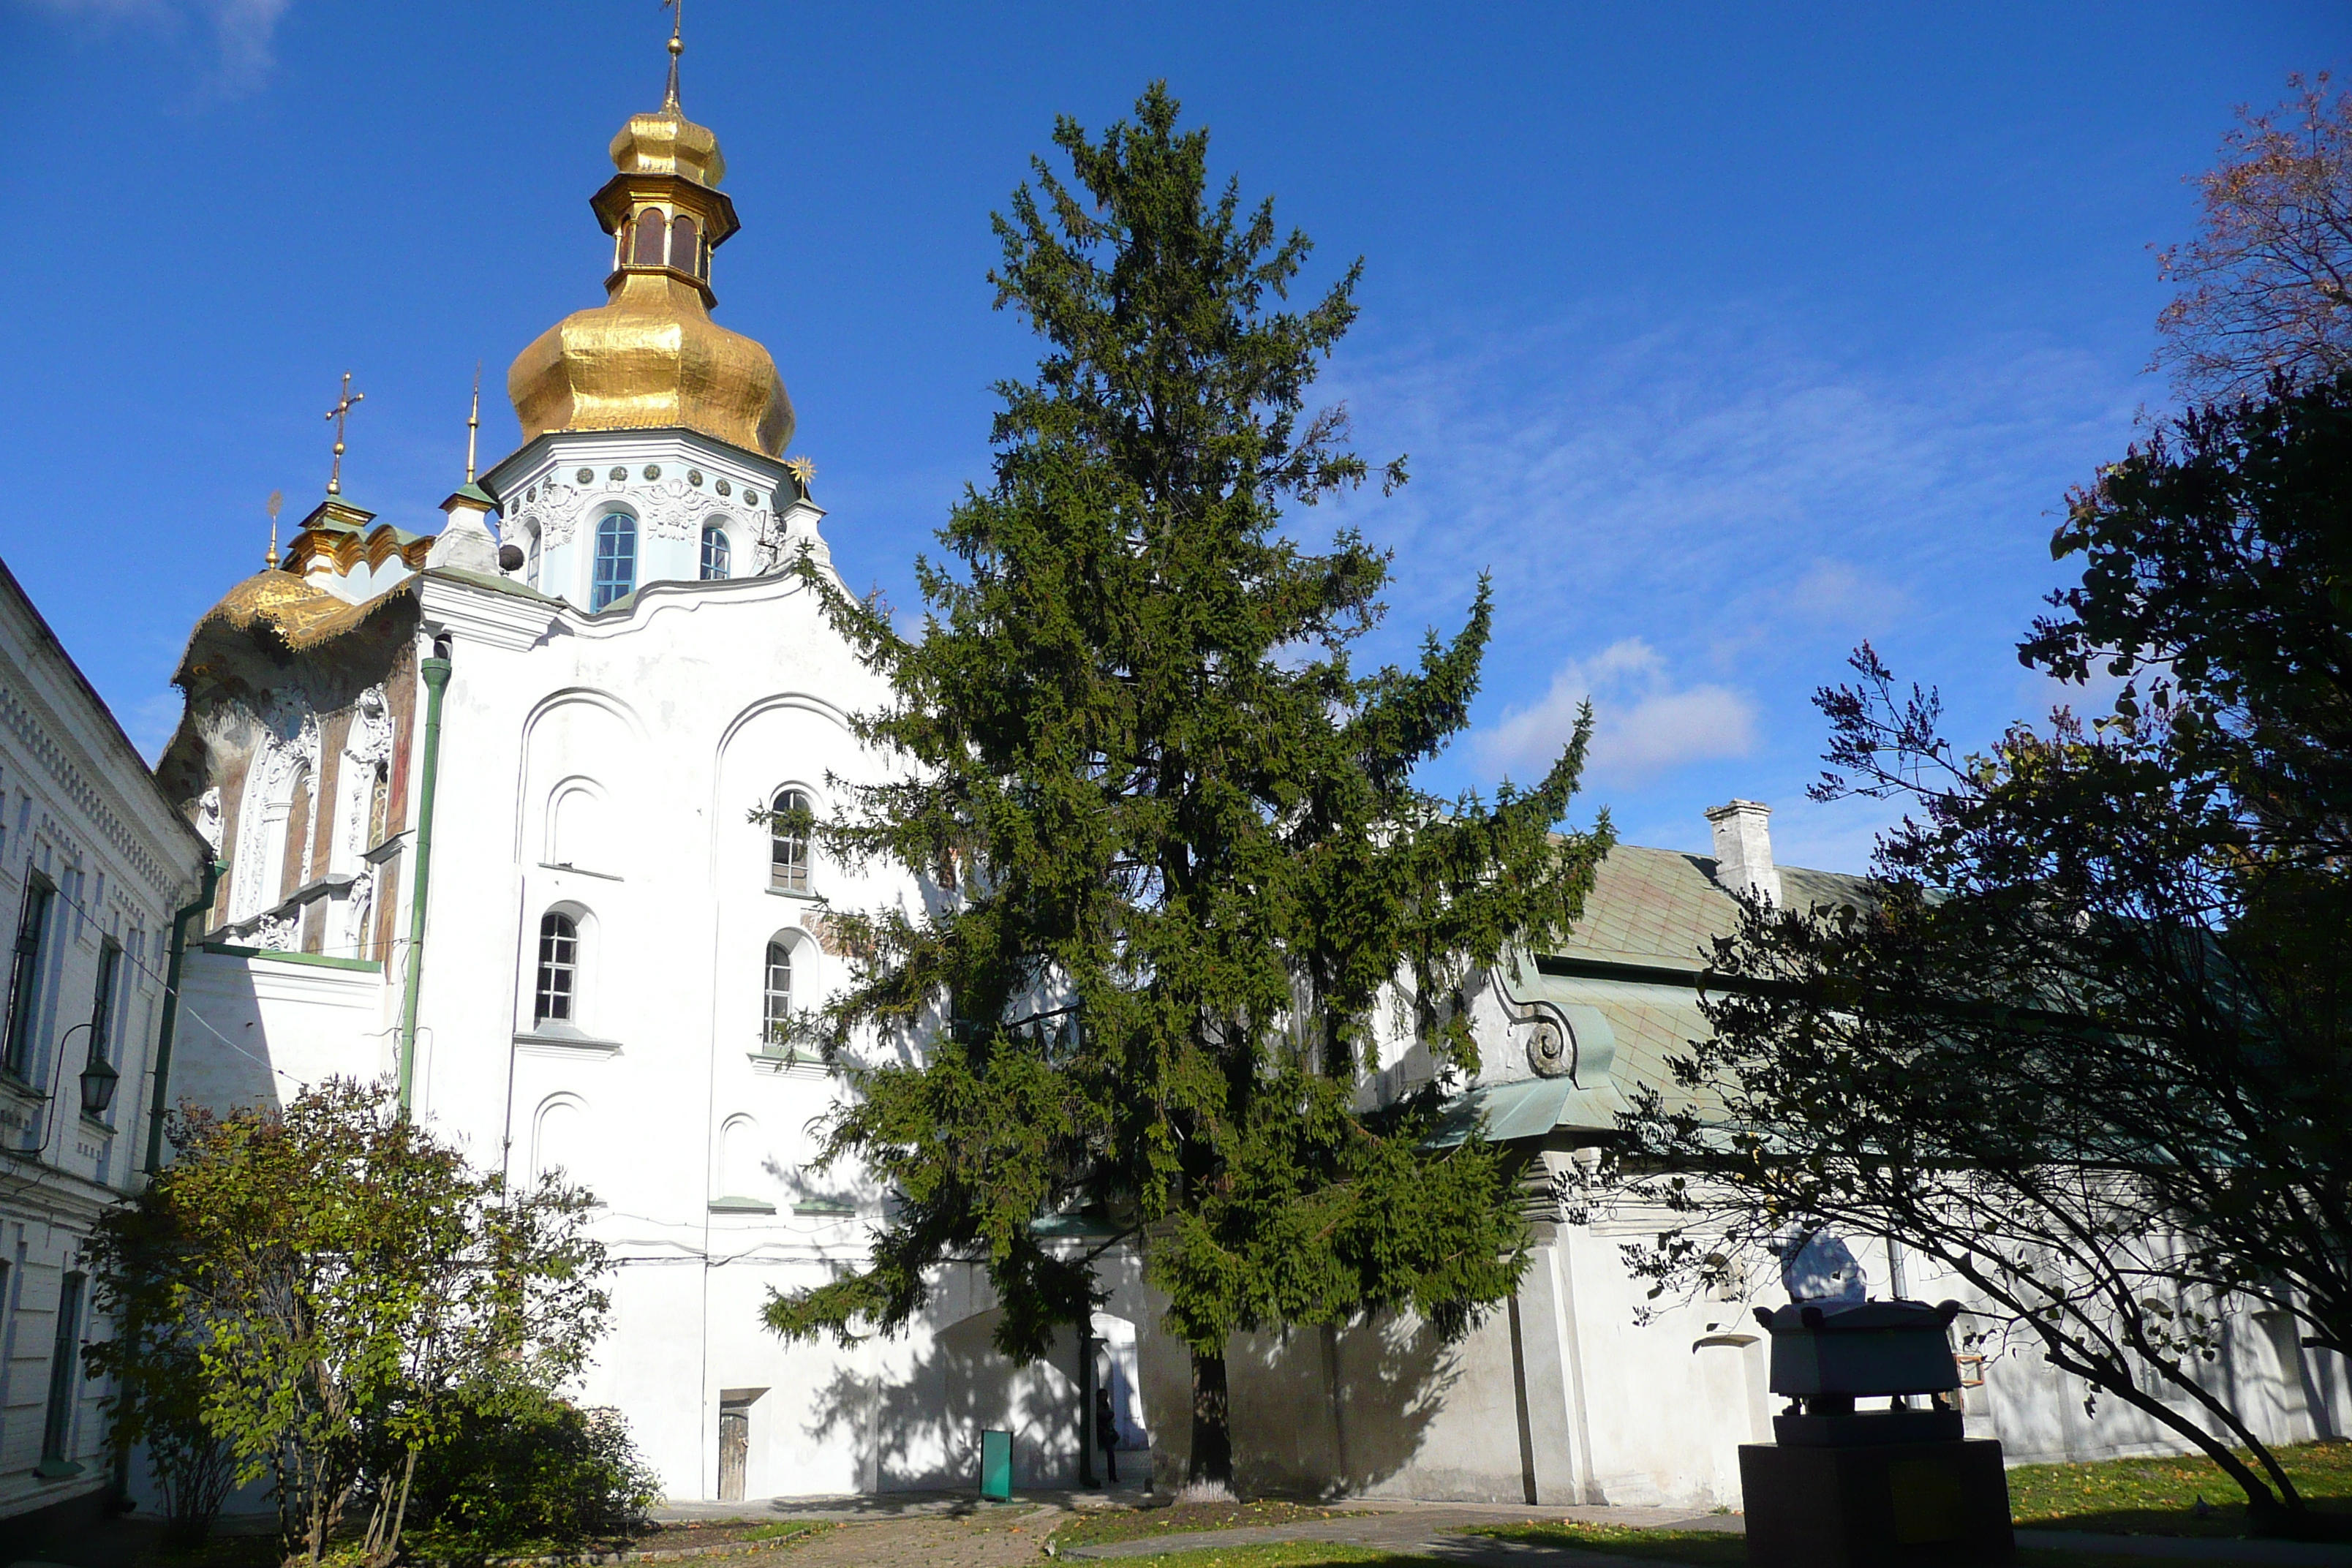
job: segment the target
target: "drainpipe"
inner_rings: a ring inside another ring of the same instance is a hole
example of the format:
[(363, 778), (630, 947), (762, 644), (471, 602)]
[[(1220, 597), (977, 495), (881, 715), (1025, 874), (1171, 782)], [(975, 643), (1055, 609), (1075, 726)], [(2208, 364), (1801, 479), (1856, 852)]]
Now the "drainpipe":
[(203, 868), (200, 897), (173, 914), (161, 1021), (154, 1061), (151, 1118), (144, 1171), (152, 1178), (160, 1169), (165, 1116), (169, 1108), (168, 1077), (180, 1000), (180, 989), (188, 922), (210, 910), (218, 881), (228, 871), (226, 863), (213, 859)]
[(425, 932), (438, 755), (444, 699), (451, 670), (448, 638), (436, 637), (434, 655), (420, 661), (420, 671), (427, 690), (411, 921), (398, 1058), (398, 1093), (404, 1116), (412, 1110), (417, 1017)]

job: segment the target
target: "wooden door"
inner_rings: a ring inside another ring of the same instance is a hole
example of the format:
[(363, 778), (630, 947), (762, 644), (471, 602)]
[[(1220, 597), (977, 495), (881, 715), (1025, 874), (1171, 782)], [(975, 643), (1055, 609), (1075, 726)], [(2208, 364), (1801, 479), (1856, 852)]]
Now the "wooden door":
[(741, 1501), (745, 1496), (748, 1451), (748, 1413), (740, 1410), (722, 1410), (719, 1418), (719, 1501)]

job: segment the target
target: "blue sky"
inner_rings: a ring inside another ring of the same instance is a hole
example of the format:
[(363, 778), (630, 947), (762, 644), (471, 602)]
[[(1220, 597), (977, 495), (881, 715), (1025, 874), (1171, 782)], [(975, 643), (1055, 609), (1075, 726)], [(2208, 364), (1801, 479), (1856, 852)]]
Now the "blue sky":
[[(1367, 455), (1412, 454), (1412, 485), (1296, 519), (1301, 536), (1346, 521), (1397, 550), (1387, 652), (1458, 621), (1482, 568), (1496, 574), (1498, 631), (1473, 733), (1426, 774), (1444, 789), (1535, 773), (1588, 692), (1602, 715), (1591, 794), (1633, 842), (1703, 848), (1703, 807), (1736, 795), (1770, 801), (1783, 861), (1858, 869), (1878, 817), (1803, 802), (1823, 737), (1809, 697), (1865, 635), (1908, 677), (1941, 684), (1966, 742), (2051, 700), (2011, 650), (2057, 570), (2045, 544), (2063, 495), (2169, 401), (2145, 366), (2161, 293), (2147, 247), (2181, 239), (2234, 104), (2283, 99), (2287, 73), (2348, 63), (2340, 3), (1979, 6), (803, 5), (691, 0), (684, 101), (721, 136), (744, 230), (718, 257), (719, 320), (771, 345), (792, 392), (844, 575), (909, 601), (909, 566), (963, 482), (984, 476), (991, 382), (1032, 363), (1026, 331), (990, 308), (988, 223), (1064, 110), (1097, 128), (1164, 76), (1243, 185), (1317, 239), (1316, 279), (1364, 256), (1363, 317), (1322, 384), (1350, 405)], [(485, 361), (485, 465), (518, 439), (501, 392), (507, 362), (551, 321), (600, 300), (605, 247), (586, 206), (620, 121), (659, 100), (667, 23), (652, 0), (386, 5), (304, 0), (0, 0), (0, 87), (20, 136), (18, 216), (0, 258), (0, 429), (15, 493), (0, 549), (135, 739), (152, 752), (177, 715), (167, 678), (194, 616), (261, 561), (271, 489), (298, 518), (322, 489), (339, 373), (362, 388), (344, 489), (389, 521), (425, 528), (461, 473), (467, 383)]]

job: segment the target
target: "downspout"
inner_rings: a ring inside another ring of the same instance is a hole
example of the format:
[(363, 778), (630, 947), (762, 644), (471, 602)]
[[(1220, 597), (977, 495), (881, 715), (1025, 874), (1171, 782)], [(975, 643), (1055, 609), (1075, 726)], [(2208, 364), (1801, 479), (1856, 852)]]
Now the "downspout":
[(199, 898), (174, 912), (169, 945), (164, 994), (154, 1062), (151, 1119), (144, 1170), (151, 1178), (160, 1171), (165, 1116), (169, 1108), (168, 1077), (179, 1005), (187, 923), (210, 910), (218, 881), (227, 872), (226, 863), (212, 859), (204, 867)]
[(398, 1059), (398, 1093), (404, 1117), (412, 1110), (419, 994), (423, 964), (443, 701), (451, 671), (447, 638), (436, 637), (434, 655), (420, 661), (420, 672), (427, 689), (427, 697), (415, 849), (415, 865)]

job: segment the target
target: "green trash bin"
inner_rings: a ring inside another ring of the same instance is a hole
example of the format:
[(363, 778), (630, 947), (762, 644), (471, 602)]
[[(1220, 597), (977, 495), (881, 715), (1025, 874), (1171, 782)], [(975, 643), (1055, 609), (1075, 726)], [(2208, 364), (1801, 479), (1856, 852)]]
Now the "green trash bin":
[(980, 1492), (982, 1499), (1007, 1501), (1011, 1500), (1013, 1489), (1013, 1460), (1012, 1436), (1009, 1431), (983, 1430), (981, 1435), (981, 1475)]

